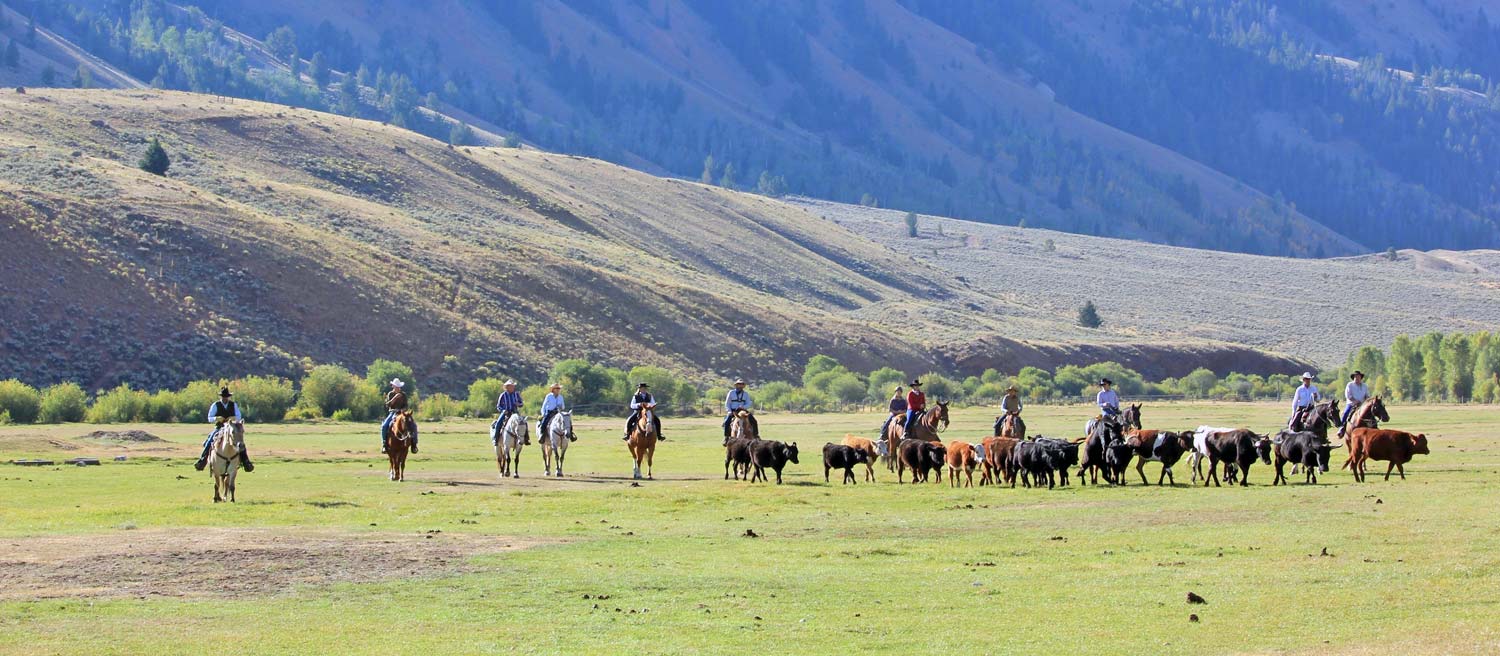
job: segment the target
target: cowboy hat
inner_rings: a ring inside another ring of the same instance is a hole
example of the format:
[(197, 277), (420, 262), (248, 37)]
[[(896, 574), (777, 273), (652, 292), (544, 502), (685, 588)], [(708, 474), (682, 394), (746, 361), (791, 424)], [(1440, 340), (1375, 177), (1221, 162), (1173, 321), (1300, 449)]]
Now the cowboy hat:
[(733, 384), (738, 385), (745, 385), (746, 381), (742, 378), (737, 378), (734, 382)]
[(1101, 378), (1098, 384), (1102, 386), (1105, 385), (1113, 385), (1113, 381), (1107, 378)]
[(1013, 384), (1006, 389), (1007, 394), (1008, 393), (1018, 393), (1018, 389)]
[(513, 379), (509, 379), (504, 382), (503, 386), (513, 386), (517, 385), (517, 382)]
[(561, 389), (561, 385), (557, 382), (554, 382), (549, 385), (549, 389)]
[(911, 386), (916, 387), (921, 386), (922, 382), (918, 379), (914, 379), (910, 384)]
[(645, 388), (649, 388), (649, 385), (645, 382), (639, 382), (637, 386), (638, 389)]
[(1361, 371), (1357, 370), (1350, 375), (1351, 380), (1356, 377), (1365, 377), (1365, 374)]
[(1301, 377), (1303, 379), (1313, 379), (1314, 377), (1312, 373), (1308, 372), (1304, 372)]
[(229, 389), (225, 386), (220, 388), (219, 395), (222, 397), (228, 397), (233, 396)]
[(389, 384), (394, 387), (399, 388), (404, 388), (405, 382), (400, 380), (399, 377), (391, 380)]

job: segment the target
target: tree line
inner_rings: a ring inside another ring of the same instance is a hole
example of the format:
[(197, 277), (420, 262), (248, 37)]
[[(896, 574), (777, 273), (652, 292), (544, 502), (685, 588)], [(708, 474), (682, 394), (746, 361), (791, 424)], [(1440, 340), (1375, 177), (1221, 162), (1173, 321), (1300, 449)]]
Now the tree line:
[[(278, 376), (251, 376), (225, 381), (196, 380), (181, 388), (149, 392), (124, 385), (90, 394), (73, 381), (39, 390), (15, 379), (0, 381), (0, 424), (57, 423), (201, 422), (221, 386), (229, 386), (247, 419), (257, 423), (304, 420), (371, 421), (384, 416), (384, 394), (391, 379), (401, 378), (419, 420), (491, 416), (505, 379), (489, 375), (471, 382), (465, 394), (423, 393), (411, 366), (380, 358), (367, 366), (362, 376), (334, 363), (309, 367), (298, 382)], [(1029, 366), (1009, 375), (992, 368), (964, 378), (934, 372), (914, 374), (887, 367), (868, 372), (854, 372), (827, 355), (817, 355), (808, 360), (799, 381), (772, 381), (751, 388), (757, 408), (787, 412), (823, 412), (881, 405), (915, 376), (923, 381), (927, 397), (977, 405), (996, 404), (1013, 385), (1027, 402), (1073, 402), (1092, 393), (1099, 378), (1110, 378), (1124, 397), (1170, 397), (1239, 401), (1285, 399), (1300, 382), (1300, 371), (1266, 376), (1233, 372), (1221, 376), (1203, 367), (1181, 377), (1150, 381), (1139, 372), (1115, 362), (1060, 366), (1052, 371)], [(1342, 387), (1354, 370), (1363, 371), (1372, 391), (1402, 402), (1500, 403), (1500, 337), (1488, 332), (1446, 334), (1435, 332), (1419, 336), (1399, 335), (1387, 351), (1369, 345), (1352, 352), (1343, 366), (1318, 374), (1324, 395), (1342, 399)], [(550, 382), (562, 384), (569, 406), (589, 415), (621, 414), (639, 382), (647, 382), (659, 404), (673, 414), (716, 413), (729, 389), (728, 384), (703, 385), (660, 367), (640, 366), (627, 370), (570, 358), (554, 364), (545, 381), (529, 381), (520, 388), (528, 414), (537, 414)]]

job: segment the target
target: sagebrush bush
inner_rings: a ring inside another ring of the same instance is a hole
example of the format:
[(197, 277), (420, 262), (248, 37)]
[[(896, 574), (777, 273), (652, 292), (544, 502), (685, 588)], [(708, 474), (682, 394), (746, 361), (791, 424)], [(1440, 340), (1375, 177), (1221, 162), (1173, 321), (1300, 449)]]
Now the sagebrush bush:
[(249, 421), (260, 423), (281, 420), (296, 401), (296, 393), (291, 381), (275, 376), (251, 376), (229, 383), (244, 417)]
[(504, 391), (503, 380), (494, 378), (482, 378), (471, 383), (468, 389), (468, 396), (465, 403), (465, 409), (470, 416), (477, 417), (484, 417), (493, 414), (496, 402), (500, 394)]
[(354, 421), (353, 413), (348, 407), (334, 411), (331, 416), (331, 419), (335, 421), (347, 422), (348, 421)]
[(37, 390), (31, 386), (14, 379), (0, 381), (0, 412), (7, 412), (14, 423), (34, 423), (39, 415), (41, 397)]
[(346, 369), (337, 365), (320, 365), (312, 369), (302, 381), (300, 405), (317, 409), (320, 417), (332, 415), (336, 410), (348, 408), (361, 382)]
[(47, 387), (41, 394), (38, 420), (43, 423), (65, 423), (82, 422), (87, 411), (88, 398), (81, 386), (71, 381)]
[(123, 384), (98, 395), (86, 414), (85, 419), (88, 423), (123, 423), (140, 421), (149, 404), (149, 396), (145, 391), (132, 390), (127, 384)]
[(302, 421), (318, 419), (322, 417), (320, 410), (314, 407), (306, 406), (297, 406), (288, 410), (282, 418), (283, 421)]
[(386, 417), (387, 411), (384, 406), (384, 395), (380, 388), (366, 382), (360, 381), (351, 395), (347, 408), (350, 412), (351, 418), (356, 421), (366, 421)]
[(463, 405), (448, 395), (440, 392), (423, 398), (415, 414), (419, 420), (430, 422), (440, 421), (447, 418), (460, 416), (464, 409)]

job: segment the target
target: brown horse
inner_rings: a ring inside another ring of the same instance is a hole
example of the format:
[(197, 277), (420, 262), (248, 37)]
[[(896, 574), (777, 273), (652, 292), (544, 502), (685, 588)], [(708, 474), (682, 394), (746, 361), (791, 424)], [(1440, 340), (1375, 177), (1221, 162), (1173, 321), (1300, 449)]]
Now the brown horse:
[(735, 439), (757, 439), (752, 429), (750, 421), (751, 412), (747, 410), (742, 409), (734, 412), (733, 416), (731, 420), (729, 436), (724, 441), (724, 445)]
[(1343, 435), (1355, 428), (1378, 428), (1380, 422), (1389, 422), (1390, 418), (1383, 401), (1382, 397), (1377, 395), (1367, 399), (1350, 414), (1348, 423), (1344, 424), (1339, 434)]
[(1024, 420), (1018, 415), (1005, 415), (996, 419), (1000, 427), (997, 437), (1001, 437), (1024, 440), (1026, 436), (1026, 426)]
[(902, 439), (916, 439), (929, 442), (941, 443), (940, 433), (946, 430), (949, 424), (948, 402), (938, 401), (935, 405), (914, 421), (917, 425), (905, 431), (896, 421), (892, 421), (887, 430), (885, 437), (887, 444), (887, 451), (893, 457), (898, 457), (899, 449), (899, 444)]
[(628, 440), (628, 448), (635, 462), (633, 478), (638, 479), (642, 478), (641, 471), (641, 465), (644, 460), (647, 471), (646, 478), (652, 479), (652, 462), (658, 437), (655, 430), (653, 418), (654, 406), (643, 406), (635, 427)]
[(407, 410), (400, 413), (393, 422), (391, 428), (391, 436), (388, 442), (389, 480), (396, 482), (404, 481), (405, 464), (411, 440), (414, 421), (411, 412)]

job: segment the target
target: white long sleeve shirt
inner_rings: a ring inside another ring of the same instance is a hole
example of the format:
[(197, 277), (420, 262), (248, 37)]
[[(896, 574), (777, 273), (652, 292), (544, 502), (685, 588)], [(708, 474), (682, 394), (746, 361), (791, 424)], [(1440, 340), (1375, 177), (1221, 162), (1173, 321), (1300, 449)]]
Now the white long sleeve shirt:
[(565, 399), (561, 394), (549, 393), (545, 398), (543, 403), (541, 409), (544, 414), (548, 412), (561, 411), (565, 409)]
[(752, 408), (753, 403), (747, 391), (736, 389), (731, 389), (728, 393), (725, 402), (726, 411), (732, 413), (738, 410), (743, 409), (748, 410)]
[(1106, 389), (1101, 391), (1097, 394), (1096, 401), (1101, 410), (1106, 407), (1119, 408), (1119, 395), (1112, 389)]
[(1316, 386), (1310, 385), (1299, 385), (1294, 394), (1293, 407), (1294, 409), (1312, 405), (1318, 400), (1318, 394)]
[[(210, 406), (207, 415), (207, 421), (214, 424), (217, 420), (217, 416), (216, 411), (220, 403), (216, 402)], [(238, 403), (233, 403), (234, 417), (236, 419), (242, 420), (242, 414)]]
[(1362, 403), (1370, 397), (1367, 386), (1362, 383), (1357, 383), (1351, 380), (1346, 386), (1345, 391), (1345, 398), (1349, 405), (1356, 405)]

